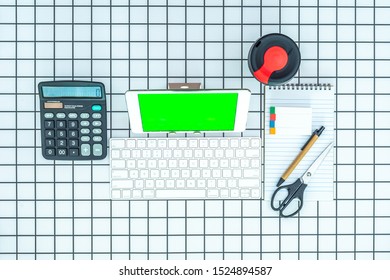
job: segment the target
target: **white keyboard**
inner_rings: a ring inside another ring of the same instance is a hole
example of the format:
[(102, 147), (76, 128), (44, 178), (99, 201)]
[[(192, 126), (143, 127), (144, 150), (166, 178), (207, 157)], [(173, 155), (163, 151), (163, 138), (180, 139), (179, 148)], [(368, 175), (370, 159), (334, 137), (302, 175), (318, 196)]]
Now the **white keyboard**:
[(111, 193), (111, 199), (243, 199), (258, 199), (262, 197), (261, 184), (261, 139), (252, 137), (237, 138), (138, 138), (110, 139)]

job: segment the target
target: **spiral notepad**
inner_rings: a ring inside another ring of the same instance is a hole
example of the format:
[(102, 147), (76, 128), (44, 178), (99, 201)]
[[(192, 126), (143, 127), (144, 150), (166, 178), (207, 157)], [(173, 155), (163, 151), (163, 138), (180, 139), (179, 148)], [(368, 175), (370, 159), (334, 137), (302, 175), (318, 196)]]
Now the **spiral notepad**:
[[(280, 177), (288, 167), (298, 154), (310, 136), (307, 132), (308, 129), (313, 131), (321, 126), (325, 126), (325, 130), (284, 184), (290, 184), (300, 177), (317, 157), (326, 147), (330, 143), (334, 141), (334, 88), (329, 85), (313, 85), (309, 84), (295, 85), (290, 84), (281, 86), (270, 86), (265, 88), (265, 112), (264, 125), (265, 129), (264, 158), (264, 198), (269, 201)], [(334, 168), (333, 149), (328, 155), (312, 179), (305, 192), (305, 200), (332, 200), (334, 197)], [(290, 133), (278, 133), (278, 107), (280, 112), (283, 111), (285, 121), (283, 123), (284, 129), (289, 128)], [(311, 127), (308, 128), (307, 118), (311, 117)], [(295, 129), (301, 126), (304, 121), (305, 129)], [(303, 114), (304, 111), (312, 114)]]

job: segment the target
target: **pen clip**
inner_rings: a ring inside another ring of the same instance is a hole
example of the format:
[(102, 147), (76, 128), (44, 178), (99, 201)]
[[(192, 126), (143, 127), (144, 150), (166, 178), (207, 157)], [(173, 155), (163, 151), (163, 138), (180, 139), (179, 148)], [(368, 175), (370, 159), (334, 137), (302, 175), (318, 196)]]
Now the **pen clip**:
[(311, 136), (306, 142), (301, 149), (302, 150), (304, 150), (307, 145), (311, 140), (312, 138), (315, 134), (315, 131)]

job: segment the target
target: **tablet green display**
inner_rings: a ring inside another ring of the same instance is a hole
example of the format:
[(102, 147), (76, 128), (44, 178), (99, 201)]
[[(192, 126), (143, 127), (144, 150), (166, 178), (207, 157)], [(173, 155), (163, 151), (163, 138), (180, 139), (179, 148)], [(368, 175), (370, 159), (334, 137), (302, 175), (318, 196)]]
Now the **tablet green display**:
[(236, 117), (238, 93), (185, 93), (155, 94), (151, 93), (145, 94), (138, 94), (139, 105), (142, 125), (144, 132), (199, 131), (233, 131)]

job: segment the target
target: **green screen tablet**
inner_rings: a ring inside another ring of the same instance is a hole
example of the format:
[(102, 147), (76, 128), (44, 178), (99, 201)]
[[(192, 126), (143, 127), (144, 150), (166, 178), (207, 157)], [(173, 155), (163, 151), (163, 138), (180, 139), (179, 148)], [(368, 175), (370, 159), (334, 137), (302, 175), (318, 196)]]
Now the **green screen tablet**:
[[(129, 110), (131, 128), (136, 132), (189, 132), (216, 131), (220, 132), (225, 131), (237, 131), (238, 123), (243, 123), (243, 114), (246, 120), (250, 94), (243, 94), (242, 90), (230, 91), (206, 91), (170, 92), (166, 91), (152, 92), (127, 92), (126, 97)], [(243, 109), (243, 104), (245, 104), (244, 113), (239, 114)]]

